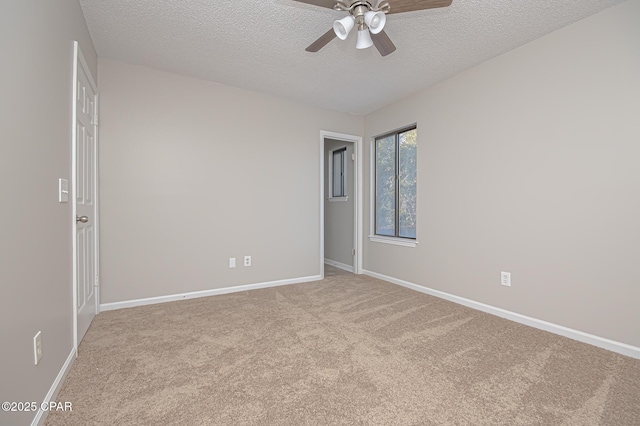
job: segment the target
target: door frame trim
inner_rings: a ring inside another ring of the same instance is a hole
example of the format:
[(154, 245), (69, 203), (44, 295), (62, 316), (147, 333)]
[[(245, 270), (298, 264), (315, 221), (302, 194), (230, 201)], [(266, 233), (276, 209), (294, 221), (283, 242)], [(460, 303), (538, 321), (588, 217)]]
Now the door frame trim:
[[(72, 88), (71, 140), (71, 188), (72, 214), (71, 218), (72, 240), (72, 289), (73, 329), (74, 353), (77, 358), (79, 345), (78, 336), (78, 326), (77, 287), (78, 283), (77, 270), (77, 236), (76, 219), (77, 213), (76, 202), (77, 196), (76, 192), (77, 174), (77, 149), (76, 145), (77, 131), (77, 98), (78, 64), (82, 67), (96, 96), (95, 101), (95, 115), (99, 116), (99, 95), (95, 82), (77, 41), (73, 41)], [(99, 151), (99, 142), (98, 127), (94, 119), (94, 135), (95, 139), (94, 160), (94, 224), (95, 232), (94, 239), (95, 275), (94, 279), (95, 305), (95, 312), (99, 314), (100, 302), (99, 297), (100, 293), (99, 280), (100, 273), (99, 264), (99, 228), (99, 215), (98, 211), (99, 195), (98, 191), (99, 185), (98, 181), (99, 177), (98, 165)]]
[(354, 178), (355, 203), (354, 208), (354, 247), (357, 253), (354, 257), (353, 268), (355, 274), (362, 274), (363, 252), (362, 254), (363, 244), (362, 238), (363, 234), (363, 161), (362, 157), (363, 149), (363, 138), (359, 136), (321, 130), (320, 135), (320, 220), (320, 275), (324, 279), (324, 250), (325, 246), (324, 235), (324, 206), (325, 208), (324, 168), (326, 160), (324, 151), (325, 145), (325, 139), (339, 140), (349, 143), (353, 143), (355, 157), (353, 174)]

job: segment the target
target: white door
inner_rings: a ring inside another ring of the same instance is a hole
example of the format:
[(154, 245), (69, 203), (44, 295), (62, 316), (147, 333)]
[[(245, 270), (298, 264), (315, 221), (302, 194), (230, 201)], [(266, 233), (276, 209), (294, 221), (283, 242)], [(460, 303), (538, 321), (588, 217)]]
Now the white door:
[(76, 350), (97, 312), (97, 287), (98, 283), (97, 252), (97, 187), (96, 183), (97, 159), (97, 90), (82, 54), (75, 42), (74, 85), (74, 117), (73, 154), (74, 170), (72, 174), (72, 180), (75, 217), (76, 221), (74, 243), (74, 298), (76, 331), (75, 336), (75, 346)]

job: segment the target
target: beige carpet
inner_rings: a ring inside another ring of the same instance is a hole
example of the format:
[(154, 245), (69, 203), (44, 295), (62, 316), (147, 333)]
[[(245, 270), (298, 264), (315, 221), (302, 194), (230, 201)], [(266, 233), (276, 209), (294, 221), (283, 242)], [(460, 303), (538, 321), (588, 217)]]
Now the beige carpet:
[(640, 425), (640, 361), (499, 318), (365, 276), (356, 276), (328, 268), (327, 278), (322, 281), (100, 313), (95, 319), (80, 347), (80, 353), (56, 401), (72, 401), (73, 412), (54, 412), (48, 417), (46, 425), (488, 425)]

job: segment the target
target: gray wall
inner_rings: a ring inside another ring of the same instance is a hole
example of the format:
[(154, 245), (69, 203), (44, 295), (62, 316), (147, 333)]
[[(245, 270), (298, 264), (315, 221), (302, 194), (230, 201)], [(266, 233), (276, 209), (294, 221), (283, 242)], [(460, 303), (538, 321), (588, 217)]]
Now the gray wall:
[[(0, 70), (0, 190), (3, 198), (0, 216), (0, 401), (42, 401), (72, 350), (72, 279), (71, 204), (57, 203), (57, 178), (71, 178), (71, 122), (72, 40), (77, 39), (91, 69), (96, 78), (96, 54), (77, 0), (39, 1), (0, 1), (0, 51), (3, 55)], [(0, 412), (0, 424), (28, 424), (35, 417), (33, 412), (13, 413)], [(33, 363), (33, 337), (40, 329), (42, 333), (43, 357), (39, 365)]]
[[(418, 127), (418, 248), (400, 247), (365, 241), (365, 269), (624, 343), (640, 346), (640, 280), (637, 268), (640, 257), (640, 34), (640, 2), (630, 1), (576, 23), (458, 75), (423, 92), (365, 117), (365, 139), (417, 121)], [(500, 271), (512, 272), (512, 288), (499, 286)], [(369, 206), (369, 187), (365, 188), (365, 207)], [(365, 176), (369, 175), (369, 161), (365, 161)], [(370, 156), (370, 145), (366, 144), (366, 156)]]
[[(335, 140), (325, 139), (324, 160), (324, 182), (325, 188), (324, 221), (325, 231), (324, 258), (331, 260), (353, 267), (354, 259), (352, 252), (354, 245), (354, 215), (355, 211), (354, 176), (354, 163), (351, 159), (354, 149), (354, 143)], [(329, 195), (329, 152), (346, 146), (347, 172), (347, 200), (330, 202), (327, 200)]]
[[(99, 60), (101, 100), (101, 144), (100, 173), (102, 236), (101, 240), (102, 302), (106, 303), (302, 277), (320, 275), (320, 130), (362, 134), (363, 117), (303, 106), (292, 102), (199, 80), (106, 60)], [(252, 255), (253, 265), (246, 269), (240, 263), (244, 255)], [(237, 257), (238, 268), (228, 268), (229, 257)]]

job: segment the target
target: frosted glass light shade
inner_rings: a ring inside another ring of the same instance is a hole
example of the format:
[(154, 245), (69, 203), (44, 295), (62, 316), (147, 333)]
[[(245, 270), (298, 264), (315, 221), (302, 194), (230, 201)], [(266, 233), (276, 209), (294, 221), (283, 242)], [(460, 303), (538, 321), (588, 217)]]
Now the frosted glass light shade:
[(372, 34), (377, 34), (382, 31), (386, 22), (386, 16), (383, 12), (377, 11), (378, 12), (369, 11), (365, 13), (364, 19), (366, 24), (369, 28)]
[(359, 49), (365, 49), (371, 47), (373, 44), (370, 34), (369, 30), (367, 29), (363, 29), (365, 30), (360, 30), (358, 31), (356, 48)]
[(333, 25), (334, 32), (339, 39), (344, 40), (346, 39), (349, 33), (354, 26), (355, 22), (355, 18), (350, 15), (338, 20), (336, 20)]

